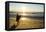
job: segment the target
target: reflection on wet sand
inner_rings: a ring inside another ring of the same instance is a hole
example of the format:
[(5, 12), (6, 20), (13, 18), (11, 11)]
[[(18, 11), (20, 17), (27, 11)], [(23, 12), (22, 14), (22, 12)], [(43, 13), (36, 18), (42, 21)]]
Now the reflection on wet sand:
[[(33, 18), (21, 17), (19, 21), (19, 25), (14, 29), (21, 29), (32, 28), (42, 28), (43, 26), (43, 19), (37, 19)], [(9, 23), (10, 21), (10, 26), (9, 24), (10, 27), (14, 25), (15, 23), (15, 27), (17, 25), (16, 18), (10, 18)]]

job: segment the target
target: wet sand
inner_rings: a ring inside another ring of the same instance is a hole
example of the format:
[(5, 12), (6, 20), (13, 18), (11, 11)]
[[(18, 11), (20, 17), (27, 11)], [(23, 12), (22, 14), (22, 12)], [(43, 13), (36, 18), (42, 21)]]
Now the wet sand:
[[(15, 29), (21, 29), (32, 28), (42, 28), (43, 26), (43, 19), (39, 19), (33, 18), (22, 17), (21, 19), (20, 17), (19, 24)], [(12, 16), (9, 21), (10, 23), (9, 22), (10, 26), (9, 24), (10, 27), (15, 24), (15, 27), (17, 25), (16, 18), (12, 18)]]

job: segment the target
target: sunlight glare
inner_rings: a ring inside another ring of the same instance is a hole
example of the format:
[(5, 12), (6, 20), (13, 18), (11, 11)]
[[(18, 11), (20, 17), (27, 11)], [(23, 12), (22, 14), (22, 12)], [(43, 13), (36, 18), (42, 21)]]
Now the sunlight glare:
[(26, 10), (26, 7), (24, 5), (22, 8), (23, 14), (21, 15), (27, 15), (25, 14)]
[(26, 18), (21, 18), (21, 20), (26, 20)]

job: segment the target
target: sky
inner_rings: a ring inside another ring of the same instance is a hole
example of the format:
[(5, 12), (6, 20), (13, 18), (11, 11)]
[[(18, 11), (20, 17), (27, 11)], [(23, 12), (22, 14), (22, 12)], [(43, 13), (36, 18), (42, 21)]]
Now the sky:
[(9, 11), (20, 12), (43, 12), (44, 10), (44, 5), (36, 4), (30, 4), (18, 3), (10, 3), (9, 6), (10, 4), (9, 9)]

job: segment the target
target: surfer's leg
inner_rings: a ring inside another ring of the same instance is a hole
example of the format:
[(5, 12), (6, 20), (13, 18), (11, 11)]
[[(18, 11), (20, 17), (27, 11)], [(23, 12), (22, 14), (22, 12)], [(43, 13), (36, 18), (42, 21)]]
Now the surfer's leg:
[(16, 29), (19, 25), (19, 21), (17, 21)]

